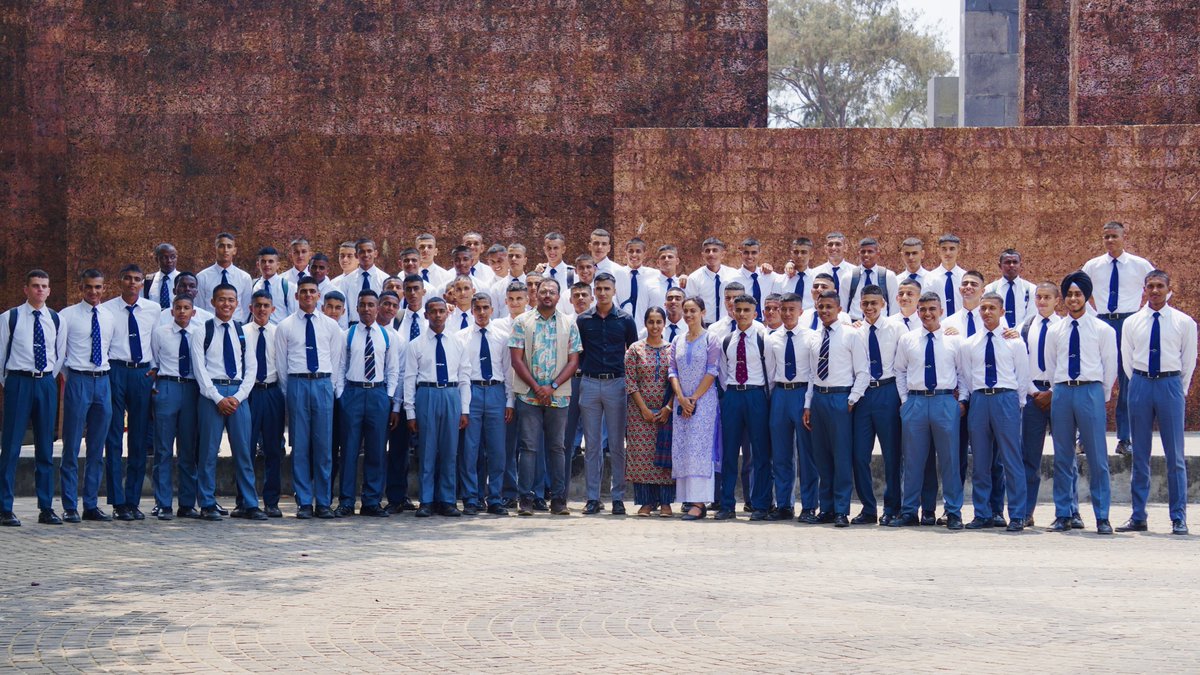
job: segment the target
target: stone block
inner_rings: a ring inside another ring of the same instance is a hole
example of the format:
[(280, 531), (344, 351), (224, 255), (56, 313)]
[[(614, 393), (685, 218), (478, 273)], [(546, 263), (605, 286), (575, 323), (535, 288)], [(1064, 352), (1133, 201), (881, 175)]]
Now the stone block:
[(969, 11), (963, 15), (963, 40), (968, 54), (994, 53), (1003, 54), (1015, 52), (1010, 43), (1010, 14), (997, 12)]

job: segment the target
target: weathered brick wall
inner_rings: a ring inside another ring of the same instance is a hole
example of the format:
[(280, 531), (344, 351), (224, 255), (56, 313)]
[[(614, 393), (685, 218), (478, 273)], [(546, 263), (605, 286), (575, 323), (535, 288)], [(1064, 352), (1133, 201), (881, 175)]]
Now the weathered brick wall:
[(1070, 90), (1070, 32), (1071, 0), (1022, 0), (1020, 14), (1022, 18), (1020, 76), (1019, 80), (1020, 124), (1026, 126), (1060, 126), (1069, 124)]
[[(689, 269), (699, 264), (699, 241), (712, 234), (734, 243), (751, 234), (763, 240), (767, 260), (785, 261), (789, 239), (804, 234), (816, 239), (836, 229), (854, 240), (869, 234), (881, 237), (884, 266), (899, 269), (898, 243), (907, 236), (920, 236), (927, 241), (927, 268), (936, 265), (935, 239), (943, 232), (954, 232), (964, 239), (961, 265), (983, 271), (989, 280), (998, 277), (997, 254), (1009, 246), (1023, 251), (1027, 278), (1056, 280), (1102, 251), (1100, 226), (1113, 218), (1130, 225), (1130, 248), (1173, 273), (1177, 307), (1200, 317), (1200, 268), (1189, 263), (1200, 228), (1200, 126), (1062, 128), (770, 130), (621, 130), (616, 134), (614, 167), (615, 221), (619, 234), (642, 230), (651, 240), (682, 242)], [(1189, 428), (1200, 426), (1200, 394), (1195, 387), (1189, 406)]]
[(151, 264), (149, 250), (159, 239), (177, 242), (183, 268), (210, 264), (212, 236), (223, 229), (241, 234), (239, 264), (250, 265), (255, 248), (306, 233), (322, 250), (358, 233), (374, 236), (393, 257), (421, 229), (449, 236), (480, 228), (493, 240), (526, 239), (557, 228), (579, 243), (593, 227), (612, 225), (612, 127), (766, 126), (766, 0), (437, 0), (233, 3), (17, 0), (0, 6), (0, 287), (5, 303), (17, 300), (24, 270), (36, 263), (60, 277), (97, 263), (110, 268), (130, 260)]

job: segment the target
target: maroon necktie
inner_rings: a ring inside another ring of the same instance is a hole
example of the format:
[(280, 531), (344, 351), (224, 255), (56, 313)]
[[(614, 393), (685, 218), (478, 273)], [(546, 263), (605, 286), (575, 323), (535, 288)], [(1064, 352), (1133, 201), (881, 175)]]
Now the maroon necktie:
[(736, 355), (737, 359), (735, 374), (736, 380), (739, 385), (745, 385), (748, 380), (748, 373), (746, 347), (746, 333), (742, 332), (739, 338)]

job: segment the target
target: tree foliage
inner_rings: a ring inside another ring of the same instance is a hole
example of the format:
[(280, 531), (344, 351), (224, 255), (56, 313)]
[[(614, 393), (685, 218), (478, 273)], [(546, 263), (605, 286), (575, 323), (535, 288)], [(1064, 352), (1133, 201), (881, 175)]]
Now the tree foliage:
[(769, 107), (772, 126), (839, 127), (890, 127), (917, 126), (924, 123), (928, 79), (949, 73), (954, 61), (939, 37), (918, 27), (915, 13), (903, 13), (894, 0), (769, 0)]

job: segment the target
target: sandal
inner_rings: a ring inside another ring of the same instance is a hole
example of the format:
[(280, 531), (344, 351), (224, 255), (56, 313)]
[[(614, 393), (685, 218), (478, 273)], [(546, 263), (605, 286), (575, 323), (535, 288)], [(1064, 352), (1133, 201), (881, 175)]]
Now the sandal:
[(660, 506), (659, 513), (659, 517), (664, 518), (671, 518), (675, 515), (670, 505), (665, 504)]
[(639, 517), (648, 517), (651, 515), (652, 507), (649, 505), (644, 505), (637, 511), (636, 515)]
[[(690, 506), (690, 509), (682, 515), (681, 520), (690, 521), (701, 520), (705, 518), (707, 514), (707, 509), (706, 505), (694, 504)], [(690, 511), (693, 509), (700, 509), (700, 514), (694, 514)]]

